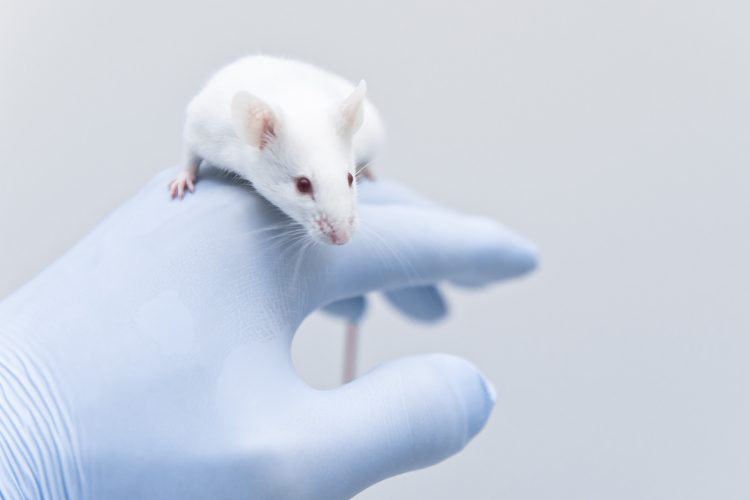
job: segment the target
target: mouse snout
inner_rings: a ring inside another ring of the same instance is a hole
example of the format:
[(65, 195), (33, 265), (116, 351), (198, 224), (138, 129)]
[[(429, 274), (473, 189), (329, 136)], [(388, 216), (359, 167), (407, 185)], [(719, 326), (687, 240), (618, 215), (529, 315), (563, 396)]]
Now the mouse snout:
[(354, 232), (356, 225), (356, 218), (352, 216), (342, 220), (338, 220), (322, 214), (314, 218), (316, 229), (318, 230), (322, 240), (327, 243), (337, 245), (342, 245), (347, 243), (351, 238)]
[(335, 231), (327, 235), (332, 244), (338, 245), (342, 245), (348, 242), (350, 238), (350, 236)]

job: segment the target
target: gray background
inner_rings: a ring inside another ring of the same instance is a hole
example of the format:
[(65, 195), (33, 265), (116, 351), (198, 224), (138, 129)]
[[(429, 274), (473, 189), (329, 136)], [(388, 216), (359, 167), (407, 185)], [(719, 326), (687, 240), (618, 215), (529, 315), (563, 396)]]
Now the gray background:
[[(532, 277), (479, 292), (448, 290), (453, 314), (438, 326), (413, 325), (376, 299), (366, 326), (362, 362), (365, 368), (410, 352), (445, 351), (464, 356), (478, 365), (497, 385), (500, 399), (486, 428), (464, 452), (438, 466), (385, 481), (358, 498), (511, 499), (746, 499), (750, 497), (748, 253), (750, 35), (747, 2), (654, 0), (621, 2), (533, 0), (490, 2), (377, 2), (129, 2), (116, 6), (93, 0), (0, 2), (0, 297), (9, 294), (64, 251), (159, 170), (180, 161), (180, 129), (186, 102), (212, 72), (235, 57), (257, 51), (303, 58), (355, 79), (364, 77), (389, 126), (389, 144), (378, 169), (459, 210), (477, 212), (501, 220), (538, 243), (543, 264)], [(295, 359), (303, 376), (317, 387), (333, 387), (338, 381), (342, 337), (339, 323), (317, 315), (306, 322), (295, 344)]]

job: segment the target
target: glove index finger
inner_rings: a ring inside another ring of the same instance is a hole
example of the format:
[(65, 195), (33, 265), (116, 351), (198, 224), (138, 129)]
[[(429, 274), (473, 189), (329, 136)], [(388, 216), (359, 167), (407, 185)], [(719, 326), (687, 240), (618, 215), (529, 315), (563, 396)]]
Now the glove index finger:
[(361, 207), (362, 223), (357, 236), (347, 245), (340, 247), (326, 247), (326, 266), (321, 271), (318, 303), (329, 303), (338, 299), (360, 295), (375, 290), (393, 290), (413, 286), (431, 285), (446, 280), (469, 285), (480, 285), (524, 275), (536, 266), (536, 251), (528, 241), (496, 223), (485, 218), (462, 215), (447, 211), (413, 206), (377, 205)]

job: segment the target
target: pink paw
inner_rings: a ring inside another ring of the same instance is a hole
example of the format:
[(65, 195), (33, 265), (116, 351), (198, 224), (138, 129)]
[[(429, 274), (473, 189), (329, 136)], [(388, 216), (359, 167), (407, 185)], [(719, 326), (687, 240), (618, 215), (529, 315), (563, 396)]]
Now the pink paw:
[(192, 194), (195, 190), (196, 174), (188, 171), (181, 171), (178, 175), (169, 185), (170, 195), (172, 199), (179, 197), (181, 200), (184, 196), (185, 192), (189, 190)]

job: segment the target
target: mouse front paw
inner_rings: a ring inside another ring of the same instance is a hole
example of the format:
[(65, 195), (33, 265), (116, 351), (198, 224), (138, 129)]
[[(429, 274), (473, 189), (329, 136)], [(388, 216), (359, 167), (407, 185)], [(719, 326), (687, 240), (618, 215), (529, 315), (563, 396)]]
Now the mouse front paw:
[(193, 171), (185, 170), (178, 174), (176, 178), (169, 184), (168, 188), (172, 199), (179, 197), (181, 200), (188, 189), (192, 194), (195, 190), (196, 175)]

